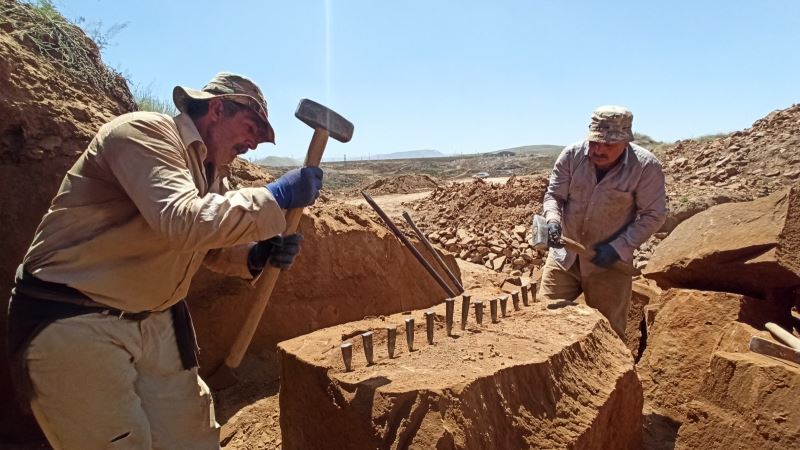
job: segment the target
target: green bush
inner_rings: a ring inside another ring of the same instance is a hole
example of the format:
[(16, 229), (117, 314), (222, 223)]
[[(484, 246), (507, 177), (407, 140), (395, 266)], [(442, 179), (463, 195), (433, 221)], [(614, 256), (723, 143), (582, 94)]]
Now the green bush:
[(718, 134), (713, 134), (705, 135), (698, 137), (692, 139), (698, 142), (705, 142), (721, 138), (727, 137), (730, 133), (716, 133)]
[(150, 111), (164, 113), (172, 116), (177, 115), (178, 112), (172, 102), (158, 98), (152, 91), (152, 86), (145, 87), (138, 85), (132, 87), (132, 91), (138, 110), (143, 111)]

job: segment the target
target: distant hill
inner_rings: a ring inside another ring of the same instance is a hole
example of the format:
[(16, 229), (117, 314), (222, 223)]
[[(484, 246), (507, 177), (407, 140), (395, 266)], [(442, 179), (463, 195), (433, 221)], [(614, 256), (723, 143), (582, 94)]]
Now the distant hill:
[(403, 159), (430, 158), (442, 157), (446, 156), (437, 150), (426, 149), (424, 150), (420, 150), (397, 152), (385, 154), (371, 155), (370, 160), (380, 160)]
[(272, 167), (298, 167), (302, 165), (302, 161), (299, 161), (288, 157), (272, 156), (267, 156), (267, 157), (251, 161), (253, 164)]
[(535, 153), (549, 155), (558, 155), (563, 150), (564, 146), (562, 145), (528, 145), (524, 146), (502, 149), (485, 153), (490, 154), (510, 152), (516, 154), (526, 154)]

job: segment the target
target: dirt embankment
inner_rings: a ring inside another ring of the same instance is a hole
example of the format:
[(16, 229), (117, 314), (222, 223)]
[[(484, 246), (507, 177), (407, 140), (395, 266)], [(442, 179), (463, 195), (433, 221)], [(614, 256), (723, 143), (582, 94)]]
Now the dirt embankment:
[[(269, 358), (277, 342), (322, 328), (359, 319), (426, 307), (439, 302), (447, 295), (431, 278), (404, 247), (383, 225), (360, 209), (339, 203), (322, 201), (310, 208), (301, 221), (299, 230), (305, 237), (302, 250), (291, 269), (281, 273), (250, 349), (251, 353)], [(202, 270), (193, 280), (188, 299), (195, 319), (202, 351), (201, 360), (204, 373), (214, 368), (222, 361), (253, 301), (254, 291), (248, 282)], [(450, 269), (458, 276), (459, 270), (452, 256), (444, 255)], [(422, 252), (427, 251), (420, 245), (416, 246)]]
[(43, 22), (32, 7), (9, 0), (0, 0), (0, 229), (4, 235), (0, 242), (0, 326), (0, 441), (10, 442), (37, 433), (32, 420), (21, 416), (12, 401), (5, 358), (5, 329), (8, 298), (16, 269), (32, 239), (36, 228), (58, 188), (65, 173), (101, 125), (115, 116), (135, 109), (133, 99), (123, 79), (106, 68), (101, 61), (97, 47), (77, 28), (67, 23)]
[[(311, 429), (317, 438), (337, 437), (340, 428), (363, 434), (364, 440), (484, 448), (491, 446), (590, 446), (587, 441), (611, 448), (635, 438), (641, 407), (626, 394), (639, 393), (624, 348), (596, 315), (572, 316), (581, 306), (521, 314), (430, 347), (348, 373), (339, 372), (337, 343), (400, 318), (399, 311), (416, 311), (419, 345), (425, 345), (420, 310), (440, 301), (444, 295), (372, 213), (335, 202), (326, 194), (301, 224), (307, 243), (294, 268), (282, 275), (243, 370), (260, 386), (249, 394), (243, 387), (217, 396), (225, 410), (222, 422), (248, 403), (225, 427), (231, 447), (252, 448), (252, 444), (281, 445), (279, 421), (287, 431), (287, 447), (298, 444), (297, 430)], [(665, 440), (650, 439), (644, 447), (708, 448), (721, 445), (751, 448), (795, 448), (800, 440), (800, 417), (796, 412), (798, 369), (792, 364), (748, 351), (747, 341), (754, 333), (768, 338), (762, 327), (767, 319), (792, 328), (789, 305), (798, 303), (795, 281), (800, 274), (796, 256), (800, 216), (793, 196), (771, 241), (753, 243), (741, 236), (713, 249), (707, 236), (734, 231), (733, 224), (720, 230), (720, 220), (747, 216), (722, 210), (707, 230), (691, 223), (674, 235), (698, 237), (688, 250), (663, 239), (682, 220), (713, 205), (765, 196), (800, 180), (800, 104), (767, 115), (751, 128), (712, 140), (679, 142), (663, 151), (671, 212), (664, 232), (646, 245), (645, 252), (660, 251), (674, 289), (665, 293), (636, 291), (628, 336), (640, 337), (646, 349), (629, 340), (629, 349), (645, 352), (638, 367), (648, 408), (646, 437), (663, 430)], [(8, 0), (0, 0), (0, 226), (5, 233), (0, 245), (0, 292), (9, 291), (14, 271), (63, 176), (97, 130), (106, 120), (135, 108), (123, 80), (103, 68), (96, 47), (77, 29), (78, 50), (87, 56), (76, 70), (68, 68), (58, 40), (36, 38), (29, 8)], [(535, 275), (543, 257), (529, 249), (529, 218), (540, 211), (547, 174), (512, 178), (505, 184), (434, 185), (432, 195), (412, 205), (415, 219), (437, 244), (463, 259), (480, 264), (502, 279), (508, 274)], [(200, 335), (204, 371), (212, 370), (225, 354), (249, 306), (251, 290), (245, 282), (203, 273), (194, 282), (191, 301)], [(34, 427), (14, 409), (5, 365), (0, 364), (0, 441), (23, 439)], [(285, 347), (283, 418), (278, 412), (276, 365), (253, 366), (254, 355), (268, 360), (277, 341), (311, 332)], [(232, 166), (233, 186), (264, 184), (271, 176), (242, 162)], [(377, 193), (427, 189), (428, 177), (412, 177), (372, 186)], [(537, 172), (511, 157), (494, 161), (505, 175)], [(466, 175), (485, 168), (451, 159), (441, 162), (449, 175)], [(466, 287), (489, 297), (500, 283), (485, 275), (478, 281), (466, 279)], [(394, 174), (439, 169), (401, 162)], [(319, 409), (309, 408), (306, 387), (320, 388), (312, 393)], [(777, 264), (793, 277), (771, 275), (769, 266)], [(4, 335), (6, 305), (0, 305), (0, 337)], [(785, 209), (770, 206), (753, 223)], [(711, 277), (734, 265), (740, 275)], [(324, 337), (322, 353), (305, 344)], [(305, 383), (306, 368), (324, 384)], [(726, 292), (711, 293), (680, 288), (710, 288)], [(376, 332), (377, 355), (385, 343)], [(751, 212), (765, 202), (740, 206)], [(441, 333), (441, 311), (437, 309), (436, 329)], [(337, 430), (325, 431), (325, 425), (343, 423)], [(745, 286), (752, 297), (734, 294)], [(343, 408), (329, 409), (332, 398)], [(304, 425), (316, 413), (320, 421)], [(404, 343), (401, 327), (397, 347)]]

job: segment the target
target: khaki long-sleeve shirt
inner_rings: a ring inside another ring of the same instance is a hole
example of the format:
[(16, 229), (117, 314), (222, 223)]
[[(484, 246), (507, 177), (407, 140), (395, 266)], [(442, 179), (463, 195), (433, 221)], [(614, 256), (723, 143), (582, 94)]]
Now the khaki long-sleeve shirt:
[[(544, 199), (544, 214), (546, 219), (560, 221), (563, 235), (584, 244), (589, 250), (602, 243), (609, 243), (616, 251), (624, 262), (632, 262), (634, 250), (656, 232), (665, 221), (667, 212), (664, 174), (657, 158), (643, 147), (630, 143), (622, 155), (620, 162), (614, 167), (598, 182), (595, 165), (588, 158), (588, 140), (565, 147), (556, 161)], [(578, 257), (575, 253), (564, 248), (552, 250), (556, 260), (562, 268), (569, 269)], [(585, 276), (603, 269), (580, 258), (581, 273)]]
[(285, 227), (284, 214), (266, 188), (258, 187), (228, 191), (223, 174), (217, 174), (213, 180), (207, 180), (203, 163), (207, 150), (192, 120), (183, 114), (173, 118), (159, 113), (137, 112), (120, 116), (102, 127), (86, 150), (67, 173), (57, 194), (39, 226), (23, 262), (24, 268), (41, 280), (65, 284), (82, 292), (97, 302), (128, 312), (164, 310), (185, 297), (192, 277), (204, 261), (211, 270), (251, 278), (246, 263), (247, 253), (252, 243), (282, 233)]

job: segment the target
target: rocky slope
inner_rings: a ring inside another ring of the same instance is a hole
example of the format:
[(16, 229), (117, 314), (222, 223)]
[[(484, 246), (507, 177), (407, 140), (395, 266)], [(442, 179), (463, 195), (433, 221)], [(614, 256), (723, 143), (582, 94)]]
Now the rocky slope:
[(777, 110), (758, 120), (749, 128), (712, 139), (682, 140), (659, 151), (665, 170), (671, 215), (663, 231), (669, 231), (686, 218), (717, 204), (751, 200), (797, 184), (800, 179), (800, 155), (797, 150), (800, 145), (800, 104), (795, 104), (785, 109)]
[(758, 197), (766, 195), (796, 183), (800, 180), (800, 154), (796, 151), (800, 144), (800, 103), (782, 110), (777, 110), (758, 120), (750, 128), (708, 141), (698, 141), (688, 140), (680, 141), (667, 151), (665, 165), (673, 180), (692, 184), (699, 187), (723, 188), (732, 192), (740, 192), (752, 197)]

